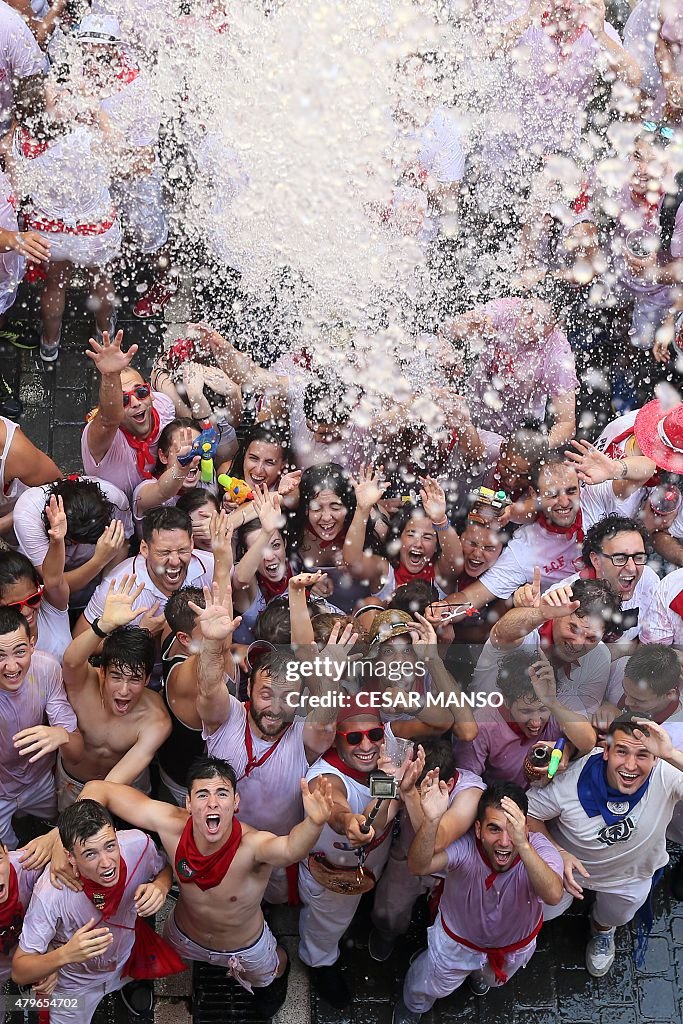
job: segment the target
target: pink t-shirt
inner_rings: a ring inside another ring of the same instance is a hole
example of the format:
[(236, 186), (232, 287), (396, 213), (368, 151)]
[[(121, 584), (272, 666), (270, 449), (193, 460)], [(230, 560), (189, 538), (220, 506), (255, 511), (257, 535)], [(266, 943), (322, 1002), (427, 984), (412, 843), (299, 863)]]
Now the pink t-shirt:
[(61, 726), (71, 733), (77, 729), (77, 718), (66, 696), (60, 665), (52, 656), (40, 651), (34, 651), (27, 674), (19, 689), (13, 693), (0, 688), (0, 800), (14, 798), (28, 787), (36, 786), (52, 773), (55, 764), (56, 753), (49, 754), (30, 765), (28, 756), (20, 756), (13, 744), (12, 737), (22, 730), (43, 724), (45, 715), (50, 726)]
[(482, 777), (488, 786), (503, 782), (512, 782), (525, 789), (530, 786), (524, 772), (523, 765), (525, 757), (536, 743), (544, 741), (553, 744), (563, 734), (560, 725), (551, 717), (540, 734), (532, 739), (521, 737), (512, 730), (497, 708), (489, 707), (475, 711), (478, 728), (477, 738), (470, 742), (457, 741), (454, 745), (456, 761), (459, 765)]
[(578, 386), (573, 353), (565, 335), (556, 328), (539, 344), (534, 341), (521, 341), (514, 338), (514, 332), (522, 306), (522, 299), (496, 299), (486, 304), (477, 311), (491, 318), (495, 329), (495, 338), (485, 341), (470, 378), (468, 400), (473, 421), (476, 425), (506, 435), (519, 427), (530, 417), (545, 418), (548, 397), (575, 390)]
[[(97, 476), (109, 481), (122, 490), (130, 502), (136, 486), (146, 478), (137, 469), (136, 452), (129, 445), (122, 431), (118, 430), (109, 449), (101, 461), (97, 463), (91, 454), (87, 437), (92, 424), (88, 423), (84, 429), (81, 440), (81, 456), (86, 473)], [(175, 409), (171, 399), (160, 393), (152, 392), (153, 407), (159, 415), (159, 434), (168, 423), (175, 418)], [(151, 455), (156, 456), (158, 434), (150, 448)]]
[[(19, 898), (25, 914), (29, 904), (34, 886), (41, 874), (41, 870), (28, 870), (23, 867), (20, 860), (21, 851), (10, 851), (9, 859), (16, 872), (17, 876)], [(11, 953), (5, 956), (0, 951), (0, 985), (10, 978), (11, 971)]]
[[(121, 977), (133, 946), (136, 915), (134, 896), (138, 886), (153, 879), (162, 869), (166, 862), (149, 837), (139, 830), (117, 832), (121, 855), (127, 866), (126, 887), (118, 910), (112, 918), (98, 926), (108, 926), (113, 936), (113, 941), (104, 954), (82, 963), (70, 964), (60, 969), (56, 993), (90, 991), (104, 986), (117, 976)], [(77, 930), (93, 919), (101, 919), (93, 904), (83, 892), (74, 892), (65, 887), (59, 890), (51, 885), (49, 870), (46, 870), (36, 884), (24, 922), (19, 944), (22, 950), (29, 953), (45, 953), (52, 942), (56, 947), (65, 944)]]
[[(21, 494), (15, 506), (14, 527), (20, 549), (37, 568), (41, 567), (49, 549), (49, 540), (42, 517), (50, 489), (50, 485), (30, 487)], [(128, 499), (120, 489), (106, 480), (88, 476), (80, 479), (97, 483), (105, 496), (114, 505), (114, 518), (122, 522), (126, 537), (130, 537), (134, 531)], [(77, 568), (92, 558), (96, 545), (67, 542), (65, 546), (65, 567), (67, 571)]]
[[(520, 860), (506, 871), (496, 873), (493, 883), (487, 889), (486, 882), (493, 870), (478, 850), (473, 829), (447, 848), (448, 866), (440, 907), (441, 915), (451, 931), (482, 948), (509, 946), (529, 936), (537, 925), (542, 913), (542, 901), (533, 888), (524, 864)], [(529, 833), (529, 843), (542, 859), (562, 878), (563, 864), (560, 854), (548, 840), (538, 833)]]
[[(245, 705), (230, 695), (230, 715), (213, 734), (203, 733), (209, 755), (225, 759), (233, 766), (238, 778), (237, 790), (240, 797), (240, 820), (256, 828), (282, 835), (288, 834), (304, 817), (300, 786), (300, 780), (305, 777), (309, 769), (303, 740), (304, 718), (296, 718), (273, 752), (261, 766), (253, 768), (249, 775), (245, 777), (248, 755), (245, 743), (245, 732), (247, 713)], [(250, 730), (253, 758), (259, 760), (272, 745), (272, 741), (258, 738)]]

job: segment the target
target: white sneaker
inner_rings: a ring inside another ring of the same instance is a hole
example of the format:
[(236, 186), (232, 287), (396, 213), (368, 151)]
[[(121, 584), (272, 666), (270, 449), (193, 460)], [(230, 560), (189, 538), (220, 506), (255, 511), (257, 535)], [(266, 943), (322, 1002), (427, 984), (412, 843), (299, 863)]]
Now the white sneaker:
[(44, 362), (51, 363), (57, 360), (59, 355), (59, 350), (61, 338), (61, 333), (60, 336), (55, 343), (46, 343), (41, 335), (40, 345), (39, 354), (40, 352), (40, 357)]
[(611, 968), (615, 958), (615, 927), (608, 931), (598, 932), (593, 935), (587, 944), (585, 957), (587, 970), (594, 977), (601, 977), (607, 974)]

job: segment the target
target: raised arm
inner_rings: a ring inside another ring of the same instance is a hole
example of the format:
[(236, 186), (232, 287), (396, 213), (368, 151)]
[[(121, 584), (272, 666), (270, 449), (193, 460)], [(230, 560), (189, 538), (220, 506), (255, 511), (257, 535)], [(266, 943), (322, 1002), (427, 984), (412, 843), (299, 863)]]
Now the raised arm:
[(514, 608), (501, 617), (492, 629), (490, 636), (492, 645), (497, 649), (515, 648), (521, 645), (528, 634), (548, 620), (570, 616), (579, 606), (579, 602), (572, 599), (571, 587), (561, 587), (540, 596), (540, 569), (536, 568), (534, 572), (534, 606)]
[(114, 782), (97, 780), (86, 783), (78, 799), (94, 799), (116, 816), (134, 827), (160, 833), (179, 824), (181, 831), (186, 819), (185, 812), (179, 807), (162, 801), (154, 800), (132, 787), (119, 784)]
[(144, 722), (133, 745), (107, 774), (106, 781), (131, 785), (149, 765), (160, 747), (171, 733), (171, 720), (159, 696), (154, 694), (156, 700), (147, 712)]
[(46, 513), (49, 524), (48, 534), (49, 544), (48, 551), (43, 561), (42, 570), (45, 589), (45, 596), (53, 607), (62, 611), (68, 609), (70, 592), (65, 577), (65, 539), (67, 532), (67, 518), (64, 510), (62, 498), (52, 495), (46, 507)]
[(89, 341), (92, 351), (86, 351), (86, 355), (95, 365), (100, 375), (99, 401), (97, 414), (91, 421), (88, 428), (88, 444), (91, 455), (95, 462), (100, 463), (112, 444), (123, 418), (124, 411), (121, 381), (121, 373), (129, 367), (138, 349), (138, 345), (131, 345), (127, 352), (122, 351), (123, 331), (118, 331), (112, 342), (108, 333), (104, 331), (102, 345), (91, 338)]
[(434, 773), (429, 772), (420, 787), (420, 799), (422, 815), (422, 822), (411, 845), (408, 856), (408, 868), (413, 875), (427, 875), (437, 872), (443, 872), (448, 867), (448, 856), (446, 850), (436, 853), (436, 839), (440, 823), (448, 808), (449, 793), (446, 784), (438, 778), (438, 772)]
[[(107, 634), (112, 633), (116, 628), (127, 625), (134, 621), (144, 610), (135, 611), (132, 607), (145, 588), (143, 584), (138, 585), (135, 577), (125, 575), (118, 583), (112, 579), (109, 585), (105, 601), (103, 613), (99, 618), (98, 629)], [(89, 622), (87, 627), (74, 639), (65, 651), (63, 665), (64, 682), (68, 691), (84, 686), (90, 677), (95, 677), (95, 670), (89, 665), (89, 658), (98, 651), (102, 643), (102, 637), (96, 633)]]
[(502, 797), (501, 806), (508, 823), (508, 831), (517, 853), (525, 868), (536, 894), (548, 905), (556, 905), (561, 901), (563, 893), (563, 880), (551, 866), (547, 864), (529, 842), (526, 817), (524, 813), (514, 801), (508, 797)]
[(462, 548), (459, 536), (448, 520), (446, 497), (443, 490), (436, 480), (430, 477), (420, 478), (422, 484), (421, 499), (424, 510), (438, 536), (441, 551), (437, 564), (437, 574), (447, 586), (455, 586), (464, 564)]
[(372, 508), (383, 497), (388, 485), (371, 466), (362, 465), (357, 478), (351, 478), (356, 497), (356, 508), (344, 542), (343, 551), (344, 564), (354, 578), (369, 581), (371, 590), (377, 590), (383, 577), (387, 574), (389, 565), (388, 560), (373, 554), (367, 554), (365, 550), (365, 541), (367, 526)]
[(597, 733), (588, 718), (566, 707), (558, 700), (555, 676), (551, 665), (545, 654), (541, 651), (537, 662), (529, 668), (529, 674), (536, 696), (550, 711), (552, 716), (561, 727), (564, 734), (576, 748), (579, 754), (588, 754), (597, 744)]
[[(453, 696), (461, 699), (463, 691), (446, 667), (439, 653), (437, 635), (431, 623), (423, 616), (416, 614), (418, 633), (413, 645), (428, 666), (430, 676), (439, 693), (447, 699)], [(473, 741), (478, 733), (478, 728), (469, 705), (460, 701), (451, 700), (448, 704), (444, 701), (446, 709), (453, 719), (452, 731), (455, 738), (464, 741)]]
[(301, 793), (306, 816), (302, 822), (295, 826), (287, 836), (278, 836), (262, 833), (258, 841), (256, 856), (257, 861), (275, 866), (286, 866), (303, 860), (316, 844), (324, 826), (329, 820), (333, 810), (333, 796), (329, 780), (321, 777), (315, 789), (312, 793), (305, 779), (301, 779)]
[(242, 619), (233, 619), (228, 608), (220, 604), (218, 586), (214, 583), (212, 591), (204, 587), (206, 607), (202, 608), (191, 601), (188, 606), (197, 616), (196, 624), (201, 628), (202, 640), (197, 662), (197, 710), (205, 728), (209, 733), (213, 733), (229, 718), (231, 707), (231, 698), (224, 679), (224, 648)]

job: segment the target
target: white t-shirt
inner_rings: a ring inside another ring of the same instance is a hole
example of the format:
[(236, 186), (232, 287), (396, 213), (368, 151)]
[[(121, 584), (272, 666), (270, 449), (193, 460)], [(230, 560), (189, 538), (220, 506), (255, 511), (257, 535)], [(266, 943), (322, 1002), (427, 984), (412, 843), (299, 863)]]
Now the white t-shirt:
[(670, 604), (683, 590), (683, 567), (670, 573), (659, 582), (650, 607), (647, 619), (644, 624), (640, 636), (641, 642), (647, 644), (657, 643), (667, 645), (676, 645), (683, 644), (683, 619), (677, 612), (670, 608)]
[[(49, 549), (49, 540), (42, 518), (42, 514), (48, 499), (50, 485), (30, 487), (22, 493), (16, 503), (14, 511), (14, 527), (20, 549), (37, 568), (41, 567)], [(79, 479), (98, 484), (104, 495), (114, 505), (114, 518), (122, 522), (126, 537), (130, 537), (134, 531), (128, 500), (121, 490), (107, 481), (92, 476), (84, 476)], [(92, 558), (96, 545), (67, 542), (65, 568), (71, 570), (80, 566)]]
[[(117, 584), (124, 576), (134, 576), (139, 584), (144, 584), (144, 590), (133, 603), (133, 609), (150, 609), (158, 600), (160, 612), (164, 610), (169, 597), (159, 590), (149, 575), (146, 559), (140, 554), (122, 562), (106, 575), (93, 594), (84, 612), (85, 619), (89, 622), (102, 615), (110, 583), (114, 580)], [(192, 555), (182, 586), (211, 587), (214, 569), (214, 558), (211, 552), (202, 551)]]
[(589, 757), (603, 750), (598, 749), (570, 765), (566, 772), (557, 775), (549, 786), (529, 791), (529, 816), (551, 823), (547, 826), (553, 839), (581, 861), (590, 875), (588, 879), (580, 878), (580, 884), (585, 888), (597, 891), (617, 892), (632, 882), (651, 878), (657, 869), (668, 863), (665, 836), (676, 802), (683, 798), (683, 773), (660, 759), (653, 769), (647, 791), (623, 824), (608, 827), (601, 816), (589, 818), (580, 803), (577, 792), (578, 778)]
[(14, 9), (4, 2), (0, 2), (0, 133), (4, 134), (8, 130), (13, 110), (13, 80), (26, 78), (47, 70), (47, 60), (23, 18)]
[(565, 578), (567, 574), (582, 567), (581, 546), (575, 535), (549, 532), (539, 521), (518, 529), (496, 563), (480, 577), (480, 582), (497, 597), (503, 599), (509, 598), (519, 586), (533, 581), (534, 567), (541, 566), (542, 582), (546, 587)]
[[(622, 603), (622, 612), (637, 612), (637, 622), (625, 629), (619, 641), (626, 643), (639, 637), (643, 624), (647, 619), (650, 606), (653, 600), (660, 581), (658, 576), (651, 567), (646, 565), (643, 569), (642, 575), (636, 586), (632, 597)], [(555, 590), (562, 586), (570, 586), (581, 576), (577, 573), (548, 588), (549, 591)], [(633, 618), (632, 615), (627, 617), (627, 622)]]

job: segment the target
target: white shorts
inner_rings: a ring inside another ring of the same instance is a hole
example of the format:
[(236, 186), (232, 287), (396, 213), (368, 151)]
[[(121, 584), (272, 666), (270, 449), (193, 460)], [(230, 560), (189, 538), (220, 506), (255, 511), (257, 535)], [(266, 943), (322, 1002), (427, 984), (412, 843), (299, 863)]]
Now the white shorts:
[(225, 967), (229, 976), (233, 978), (249, 992), (254, 988), (265, 988), (275, 980), (279, 966), (276, 940), (265, 921), (260, 937), (251, 946), (231, 951), (209, 949), (197, 943), (182, 932), (175, 922), (174, 909), (166, 919), (163, 936), (181, 957), (186, 960), (194, 960)]
[[(651, 888), (651, 878), (625, 883), (618, 892), (596, 891), (592, 915), (594, 920), (605, 927), (616, 927), (629, 923), (647, 899)], [(559, 904), (551, 907), (544, 905), (543, 912), (545, 921), (553, 920), (566, 911), (572, 903), (574, 898), (571, 894), (565, 891)]]
[[(92, 988), (73, 990), (56, 989), (53, 995), (57, 998), (61, 997), (67, 1005), (58, 1007), (51, 1007), (49, 1011), (49, 1024), (90, 1024), (97, 1008), (106, 995), (118, 991), (132, 979), (126, 976), (122, 978), (118, 972), (112, 972), (106, 979), (95, 984)], [(77, 1006), (68, 1005), (70, 999), (77, 1000)]]
[(12, 828), (11, 818), (15, 813), (21, 812), (53, 822), (57, 816), (57, 802), (55, 778), (50, 770), (38, 784), (33, 784), (21, 791), (18, 795), (9, 797), (5, 796), (0, 797), (0, 838), (10, 850), (16, 849), (17, 838)]
[(111, 228), (98, 235), (79, 235), (74, 233), (53, 231), (41, 231), (37, 232), (50, 244), (50, 262), (70, 262), (75, 266), (94, 269), (105, 267), (119, 255), (121, 247), (121, 229), (118, 217)]

